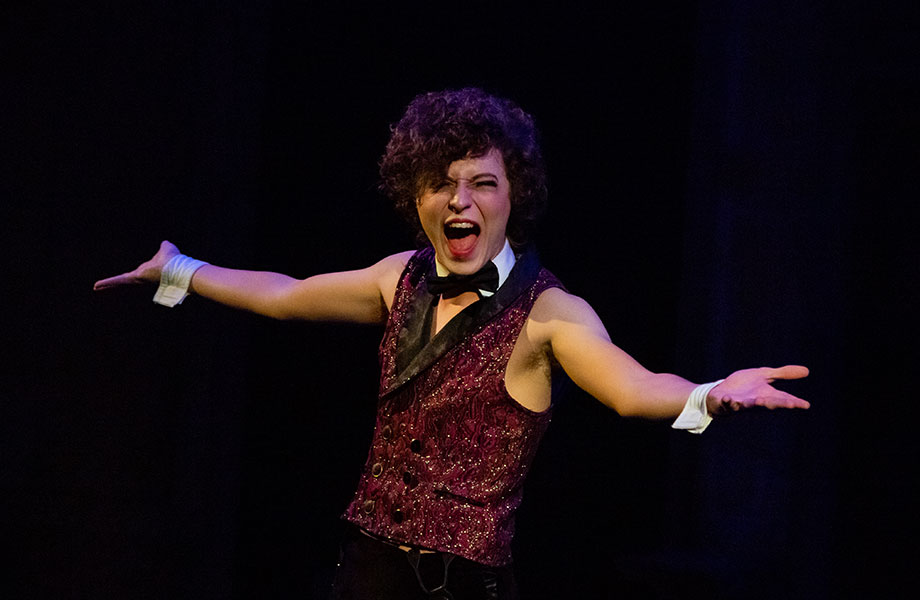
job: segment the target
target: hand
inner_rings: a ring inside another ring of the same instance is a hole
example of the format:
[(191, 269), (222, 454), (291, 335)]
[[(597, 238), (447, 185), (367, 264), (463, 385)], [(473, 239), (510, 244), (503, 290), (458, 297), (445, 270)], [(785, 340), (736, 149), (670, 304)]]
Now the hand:
[(94, 285), (94, 290), (101, 290), (128, 285), (135, 285), (145, 283), (159, 283), (162, 270), (169, 260), (180, 253), (178, 248), (169, 241), (163, 240), (160, 245), (158, 252), (149, 260), (141, 264), (132, 271), (97, 281)]
[(806, 377), (810, 371), (804, 366), (787, 365), (779, 368), (764, 367), (737, 371), (728, 376), (724, 381), (710, 391), (706, 400), (708, 412), (714, 416), (727, 414), (754, 407), (762, 407), (770, 409), (781, 408), (797, 408), (806, 409), (811, 406), (807, 401), (775, 388), (770, 384), (777, 379), (797, 379)]

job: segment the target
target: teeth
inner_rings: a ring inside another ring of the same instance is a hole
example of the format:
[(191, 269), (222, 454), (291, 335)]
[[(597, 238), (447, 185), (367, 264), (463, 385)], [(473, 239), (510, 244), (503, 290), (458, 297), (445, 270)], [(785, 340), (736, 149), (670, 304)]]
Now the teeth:
[(480, 234), (480, 226), (474, 222), (464, 221), (455, 221), (453, 222), (445, 223), (444, 230), (445, 236), (449, 239), (460, 239), (469, 236), (475, 236)]

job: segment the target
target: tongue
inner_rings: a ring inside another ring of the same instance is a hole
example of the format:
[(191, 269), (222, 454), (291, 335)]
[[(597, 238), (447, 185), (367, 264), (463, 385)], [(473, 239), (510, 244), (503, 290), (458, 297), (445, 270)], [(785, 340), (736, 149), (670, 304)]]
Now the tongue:
[(472, 251), (475, 246), (478, 239), (478, 236), (472, 234), (461, 238), (447, 238), (448, 247), (451, 253), (456, 256), (462, 256), (467, 254)]

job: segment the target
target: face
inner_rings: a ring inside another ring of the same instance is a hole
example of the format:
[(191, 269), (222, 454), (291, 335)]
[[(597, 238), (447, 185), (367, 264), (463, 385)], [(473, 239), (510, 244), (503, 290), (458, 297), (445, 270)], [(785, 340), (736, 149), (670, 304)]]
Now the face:
[(439, 262), (451, 272), (458, 274), (472, 274), (497, 255), (504, 246), (507, 224), (510, 213), (510, 187), (500, 152), (493, 149), (486, 155), (454, 161), (449, 166), (445, 178), (422, 192), (417, 202), (418, 214), (424, 231), (435, 250)]

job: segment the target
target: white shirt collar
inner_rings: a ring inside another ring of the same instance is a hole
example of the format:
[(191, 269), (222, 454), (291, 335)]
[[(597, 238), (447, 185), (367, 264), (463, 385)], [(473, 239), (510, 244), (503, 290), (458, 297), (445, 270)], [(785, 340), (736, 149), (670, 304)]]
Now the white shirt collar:
[[(499, 278), (498, 283), (499, 289), (507, 279), (516, 261), (516, 258), (507, 238), (502, 249), (492, 260), (497, 269)], [(448, 269), (441, 264), (436, 257), (435, 262), (437, 276), (444, 277), (450, 273)], [(482, 296), (487, 298), (494, 293), (486, 290), (480, 290)]]

